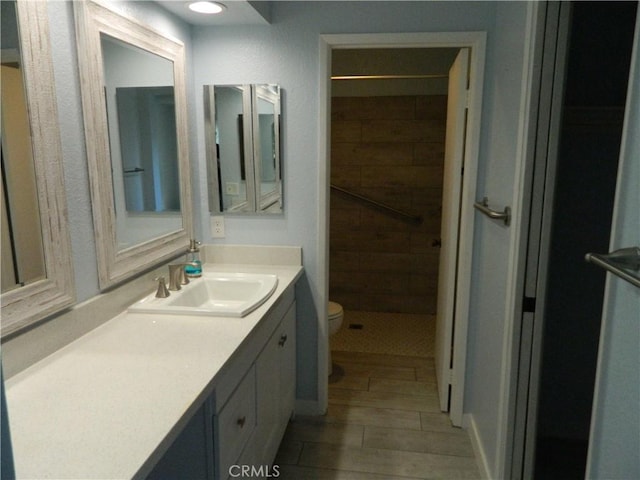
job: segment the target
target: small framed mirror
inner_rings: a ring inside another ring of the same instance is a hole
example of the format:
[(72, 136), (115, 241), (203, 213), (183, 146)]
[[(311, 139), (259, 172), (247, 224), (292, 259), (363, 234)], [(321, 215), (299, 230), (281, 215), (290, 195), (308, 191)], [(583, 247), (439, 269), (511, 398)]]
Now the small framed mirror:
[(185, 251), (192, 236), (192, 204), (189, 165), (184, 46), (180, 41), (168, 37), (99, 3), (88, 1), (74, 3), (84, 116), (100, 286), (103, 290)]
[(281, 91), (279, 85), (267, 84), (247, 84), (243, 85), (204, 85), (206, 148), (210, 211), (214, 213), (237, 214), (278, 214), (283, 212), (282, 189), (280, 126), (281, 120)]
[(1, 110), (2, 178), (1, 187), (2, 251), (1, 266), (2, 334), (3, 338), (73, 304), (75, 300), (75, 292), (63, 173), (63, 162), (49, 34), (47, 2), (1, 1), (2, 91)]

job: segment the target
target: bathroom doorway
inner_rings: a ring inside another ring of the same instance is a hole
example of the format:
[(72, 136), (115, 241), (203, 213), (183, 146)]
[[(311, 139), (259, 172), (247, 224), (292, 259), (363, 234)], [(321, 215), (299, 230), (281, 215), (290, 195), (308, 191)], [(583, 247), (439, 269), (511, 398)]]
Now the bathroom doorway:
[[(469, 255), (473, 214), (470, 208), (474, 198), (484, 46), (484, 34), (473, 34), (324, 35), (334, 61), (326, 70), (334, 76), (391, 75), (391, 78), (347, 79), (334, 80), (327, 92), (332, 145), (327, 147), (332, 154), (327, 162), (326, 189), (327, 200), (326, 263), (329, 287), (328, 299), (342, 303), (346, 313), (342, 329), (351, 339), (335, 340), (344, 343), (363, 336), (363, 330), (378, 328), (387, 345), (366, 345), (359, 348), (393, 349), (393, 340), (401, 343), (395, 353), (409, 355), (418, 353), (433, 356), (440, 245), (440, 216), (443, 182), (448, 70), (462, 47), (473, 47), (469, 61), (478, 77), (472, 84), (470, 127), (463, 134), (466, 160), (464, 185), (458, 176), (460, 205), (454, 218), (446, 219), (459, 226), (464, 245), (455, 244), (462, 257)], [(451, 403), (451, 417), (454, 424), (461, 425), (466, 341), (466, 307), (469, 288), (463, 282), (471, 276), (460, 271), (450, 274), (451, 288), (457, 288), (458, 296), (450, 300), (457, 304), (462, 321), (456, 328), (457, 336), (450, 335), (451, 351), (458, 345), (459, 361), (449, 377), (459, 375), (462, 379)], [(414, 56), (441, 57), (435, 70), (414, 70), (420, 63)], [(459, 259), (463, 269), (470, 268), (470, 258)], [(333, 88), (335, 95), (328, 97)]]
[(331, 339), (333, 349), (388, 354), (433, 357), (440, 243), (441, 213), (447, 107), (448, 71), (459, 50), (455, 48), (373, 48), (369, 49), (342, 49), (334, 51), (332, 57), (330, 248), (329, 299), (342, 305), (345, 311), (344, 327)]

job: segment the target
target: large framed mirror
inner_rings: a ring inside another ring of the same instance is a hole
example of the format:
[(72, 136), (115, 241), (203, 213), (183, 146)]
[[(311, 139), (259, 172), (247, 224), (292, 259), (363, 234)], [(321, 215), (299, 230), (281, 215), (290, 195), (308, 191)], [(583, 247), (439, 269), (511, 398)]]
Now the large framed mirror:
[(192, 204), (189, 164), (184, 45), (179, 41), (168, 37), (99, 3), (88, 1), (74, 3), (84, 117), (100, 287), (104, 290), (157, 264), (170, 259), (187, 249), (192, 233)]
[(50, 43), (46, 2), (2, 1), (1, 6), (1, 116), (1, 151), (2, 179), (0, 193), (2, 230), (1, 248), (2, 280), (1, 291), (2, 313), (1, 333), (4, 338), (74, 303), (75, 293), (62, 163), (62, 155)]
[(204, 85), (206, 148), (210, 212), (229, 214), (241, 213), (258, 214), (280, 214), (283, 208), (282, 191), (280, 125), (281, 121), (281, 91), (279, 85), (267, 84), (248, 84), (244, 85)]

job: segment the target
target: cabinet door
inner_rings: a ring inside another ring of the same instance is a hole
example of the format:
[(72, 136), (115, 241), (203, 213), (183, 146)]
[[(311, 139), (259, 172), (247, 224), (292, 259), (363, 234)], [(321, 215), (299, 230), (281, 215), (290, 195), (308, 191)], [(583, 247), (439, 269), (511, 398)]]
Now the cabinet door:
[(280, 375), (279, 370), (280, 360), (279, 356), (281, 347), (279, 346), (280, 330), (280, 325), (272, 335), (256, 361), (257, 392), (257, 425), (256, 440), (257, 458), (264, 462), (270, 462), (274, 443), (278, 442), (277, 435), (280, 422)]
[(280, 365), (279, 369), (280, 375), (280, 407), (281, 435), (283, 434), (287, 424), (293, 414), (295, 405), (296, 383), (296, 304), (294, 303), (285, 315), (281, 323), (279, 344), (280, 348)]
[(295, 398), (296, 357), (295, 306), (295, 301), (290, 307), (256, 361), (257, 391), (257, 419), (256, 446), (260, 463), (268, 465), (273, 462), (286, 427), (293, 410)]
[(216, 466), (218, 473), (217, 478), (226, 478), (235, 471), (231, 469), (237, 462), (243, 450), (255, 431), (257, 421), (256, 414), (256, 373), (252, 367), (245, 376), (218, 415), (214, 416), (214, 438), (217, 442), (216, 448)]

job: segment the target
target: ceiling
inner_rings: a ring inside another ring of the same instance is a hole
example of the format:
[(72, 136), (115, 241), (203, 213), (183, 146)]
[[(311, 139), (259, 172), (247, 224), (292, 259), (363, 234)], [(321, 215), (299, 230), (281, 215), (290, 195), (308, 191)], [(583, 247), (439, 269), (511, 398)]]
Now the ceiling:
[(193, 25), (204, 26), (247, 25), (268, 25), (270, 17), (270, 2), (266, 1), (251, 2), (244, 0), (224, 0), (216, 3), (222, 3), (226, 7), (225, 11), (217, 15), (204, 15), (193, 12), (187, 8), (189, 1), (183, 0), (156, 0), (156, 2), (188, 23)]

